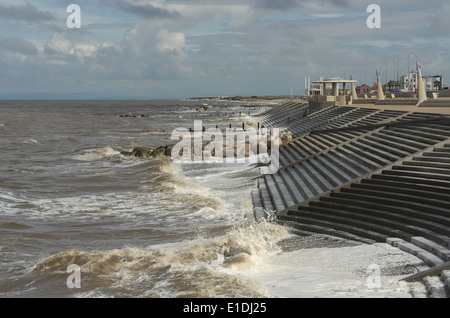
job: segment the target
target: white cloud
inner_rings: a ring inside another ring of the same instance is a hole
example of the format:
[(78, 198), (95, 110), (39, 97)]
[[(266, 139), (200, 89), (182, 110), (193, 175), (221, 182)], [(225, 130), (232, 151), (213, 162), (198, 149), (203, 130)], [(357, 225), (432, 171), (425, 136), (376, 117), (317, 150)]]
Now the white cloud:
[(55, 33), (52, 37), (48, 43), (48, 47), (56, 52), (63, 54), (69, 54), (72, 48), (72, 44), (71, 41), (66, 38), (63, 34)]
[(156, 46), (157, 50), (162, 53), (170, 53), (183, 54), (186, 44), (185, 37), (183, 33), (175, 32), (170, 32), (164, 28), (157, 33), (156, 38), (158, 42)]

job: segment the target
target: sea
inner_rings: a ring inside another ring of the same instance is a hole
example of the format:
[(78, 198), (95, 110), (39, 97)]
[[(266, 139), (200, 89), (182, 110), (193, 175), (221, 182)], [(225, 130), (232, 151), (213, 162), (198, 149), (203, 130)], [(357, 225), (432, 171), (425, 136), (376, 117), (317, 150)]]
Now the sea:
[(276, 106), (275, 102), (203, 101), (186, 100), (104, 101), (0, 101), (0, 298), (7, 298), (223, 298), (242, 299), (295, 298), (401, 298), (426, 297), (423, 284), (402, 282), (401, 278), (415, 273), (421, 261), (414, 256), (384, 243), (366, 244), (318, 234), (300, 235), (287, 226), (276, 222), (276, 218), (254, 220), (251, 190), (261, 171), (252, 163), (190, 162), (176, 163), (168, 156), (144, 158), (121, 154), (140, 146), (154, 148), (178, 142), (171, 137), (174, 130), (180, 128), (189, 129), (194, 127), (194, 121), (201, 120), (204, 127), (237, 128), (253, 121), (255, 115)]

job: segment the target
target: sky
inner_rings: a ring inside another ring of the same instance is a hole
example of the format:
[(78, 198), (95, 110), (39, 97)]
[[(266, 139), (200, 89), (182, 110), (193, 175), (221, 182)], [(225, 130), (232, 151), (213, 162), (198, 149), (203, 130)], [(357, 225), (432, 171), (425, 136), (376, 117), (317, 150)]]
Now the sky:
[[(200, 96), (231, 96), (304, 94), (305, 77), (310, 77), (312, 81), (330, 77), (353, 78), (360, 84), (367, 83), (373, 85), (376, 80), (376, 69), (380, 70), (382, 80), (391, 79), (415, 69), (416, 59), (420, 60), (423, 75), (443, 75), (445, 86), (450, 85), (450, 1), (446, 0), (318, 0), (153, 0), (0, 0), (0, 99), (181, 99)], [(366, 21), (372, 13), (366, 10), (371, 3), (380, 7), (380, 28), (369, 28)], [(80, 28), (70, 28), (67, 19), (75, 12), (66, 10), (71, 3), (80, 7)]]

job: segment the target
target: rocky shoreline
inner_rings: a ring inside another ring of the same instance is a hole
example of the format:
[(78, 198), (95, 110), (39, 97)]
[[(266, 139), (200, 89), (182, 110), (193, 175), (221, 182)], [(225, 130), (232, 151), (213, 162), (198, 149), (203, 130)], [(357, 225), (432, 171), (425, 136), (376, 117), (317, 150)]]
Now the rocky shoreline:
[[(131, 151), (127, 150), (122, 150), (120, 153), (125, 156), (137, 157), (144, 158), (148, 158), (164, 156), (171, 157), (172, 155), (172, 150), (176, 144), (166, 144), (168, 145), (163, 145), (156, 148), (144, 147), (142, 146), (133, 148)], [(227, 156), (230, 148), (234, 148), (234, 157), (243, 156), (247, 157), (258, 154), (261, 145), (260, 143), (256, 149), (257, 153), (252, 153), (250, 142), (248, 141), (245, 142), (245, 147), (240, 147), (237, 143), (237, 141), (234, 142), (234, 147), (224, 143), (223, 146), (223, 159)], [(291, 133), (287, 132), (282, 132), (279, 136), (279, 144), (280, 146), (291, 141), (292, 137)], [(208, 149), (208, 147), (212, 142), (207, 142), (202, 144), (202, 153), (206, 149), (211, 152), (209, 154), (214, 157), (216, 156), (216, 149), (214, 145)], [(271, 146), (270, 135), (264, 147), (269, 152), (271, 148)], [(191, 145), (191, 154), (193, 155), (196, 149)], [(184, 151), (181, 148), (179, 155), (182, 156)], [(244, 149), (244, 153), (241, 152), (242, 148)]]

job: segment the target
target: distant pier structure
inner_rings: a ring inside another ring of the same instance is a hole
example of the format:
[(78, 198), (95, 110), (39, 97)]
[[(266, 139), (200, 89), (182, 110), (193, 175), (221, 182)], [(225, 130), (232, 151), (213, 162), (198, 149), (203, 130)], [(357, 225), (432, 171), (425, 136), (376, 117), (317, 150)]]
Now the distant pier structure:
[[(354, 91), (354, 86), (357, 81), (352, 79), (349, 80), (340, 78), (331, 78), (323, 80), (313, 81), (312, 83), (321, 85), (320, 95), (315, 97), (317, 102), (330, 102), (339, 105), (343, 106), (347, 105), (351, 105), (355, 96), (351, 93)], [(327, 89), (331, 86), (331, 90)]]

